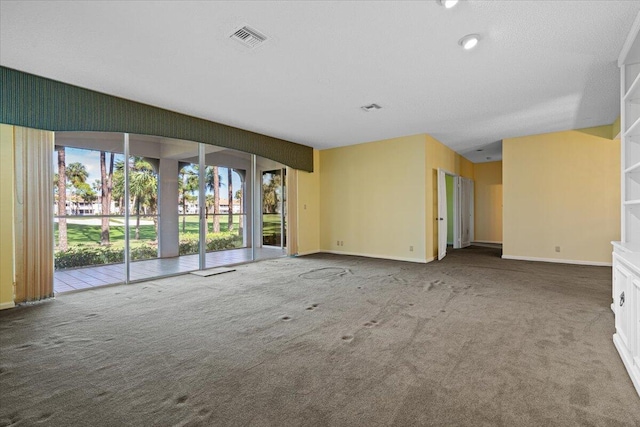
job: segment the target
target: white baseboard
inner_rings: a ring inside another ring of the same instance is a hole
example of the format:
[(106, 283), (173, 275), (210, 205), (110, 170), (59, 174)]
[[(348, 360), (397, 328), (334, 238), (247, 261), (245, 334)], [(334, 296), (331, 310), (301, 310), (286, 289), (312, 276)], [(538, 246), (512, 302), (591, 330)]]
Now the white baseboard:
[(16, 307), (15, 306), (15, 304), (12, 300), (11, 302), (1, 303), (0, 304), (0, 310), (8, 309)]
[(471, 243), (471, 244), (478, 243), (498, 244), (502, 245), (503, 242), (502, 241), (498, 241), (480, 240), (473, 240)]
[(297, 256), (303, 256), (315, 254), (322, 252), (318, 250), (314, 250), (316, 251), (299, 252), (296, 254), (294, 255)]
[(340, 255), (359, 256), (371, 258), (382, 259), (386, 259), (390, 260), (411, 262), (418, 263), (427, 263), (433, 261), (435, 258), (426, 259), (412, 258), (379, 255), (375, 254), (357, 253), (343, 251), (327, 250), (323, 250), (320, 252)]
[(502, 255), (502, 259), (519, 260), (526, 261), (545, 262), (567, 264), (581, 265), (598, 266), (606, 266), (611, 267), (613, 263), (609, 262), (598, 262), (592, 261), (572, 260), (562, 259), (546, 258), (530, 257), (510, 255)]

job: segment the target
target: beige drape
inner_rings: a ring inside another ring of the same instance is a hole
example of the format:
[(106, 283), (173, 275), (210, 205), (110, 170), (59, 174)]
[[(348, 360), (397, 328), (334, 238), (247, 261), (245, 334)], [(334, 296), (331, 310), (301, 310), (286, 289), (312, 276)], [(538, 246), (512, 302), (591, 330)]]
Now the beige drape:
[(287, 243), (287, 255), (297, 255), (298, 251), (298, 233), (297, 208), (298, 210), (297, 189), (297, 170), (287, 167), (286, 174), (286, 189), (287, 205), (286, 209), (287, 215), (286, 229)]
[(54, 132), (31, 129), (15, 126), (15, 236), (16, 302), (35, 301), (53, 296), (53, 208), (54, 204), (52, 155), (54, 148)]

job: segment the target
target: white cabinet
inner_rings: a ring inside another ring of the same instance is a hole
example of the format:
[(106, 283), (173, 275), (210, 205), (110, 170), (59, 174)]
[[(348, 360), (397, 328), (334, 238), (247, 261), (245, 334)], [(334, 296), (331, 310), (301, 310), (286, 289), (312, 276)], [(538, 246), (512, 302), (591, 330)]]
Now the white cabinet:
[(624, 363), (639, 394), (640, 394), (640, 259), (635, 259), (632, 253), (624, 251), (621, 247), (614, 244), (613, 265), (613, 308), (615, 316), (615, 328), (616, 332), (613, 337), (614, 343)]
[(637, 35), (640, 25), (638, 17), (620, 55), (618, 62), (621, 74), (621, 140), (622, 144), (621, 161), (622, 177), (621, 181), (622, 189), (622, 241), (632, 243), (640, 242), (640, 40)]
[[(632, 368), (633, 372), (631, 376), (635, 379), (636, 389), (638, 389), (638, 393), (640, 393), (640, 323), (640, 276), (639, 276), (632, 280), (635, 295), (634, 299), (635, 303), (633, 311), (635, 314), (635, 326), (636, 334), (635, 338), (636, 348), (635, 352), (633, 356), (633, 364)], [(633, 330), (633, 327), (630, 329)]]
[(614, 242), (613, 267), (613, 301), (612, 308), (614, 312), (616, 332), (612, 338), (638, 392), (640, 395), (640, 36), (640, 14), (638, 14), (618, 59), (621, 75), (621, 231), (621, 242)]
[(614, 307), (616, 332), (625, 352), (628, 352), (627, 357), (631, 360), (632, 350), (635, 348), (634, 343), (635, 336), (630, 332), (633, 326), (633, 318), (634, 311), (633, 302), (632, 282), (633, 276), (629, 269), (625, 268), (625, 264), (618, 259), (614, 267), (613, 277), (614, 283)]

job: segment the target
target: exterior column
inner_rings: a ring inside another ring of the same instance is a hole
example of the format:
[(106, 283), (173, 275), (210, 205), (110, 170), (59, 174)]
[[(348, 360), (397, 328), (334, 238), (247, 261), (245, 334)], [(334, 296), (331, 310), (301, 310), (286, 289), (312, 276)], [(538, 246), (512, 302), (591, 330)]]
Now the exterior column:
[(158, 254), (160, 258), (175, 257), (179, 255), (179, 225), (178, 202), (179, 195), (178, 190), (178, 183), (179, 163), (177, 160), (164, 158), (159, 161), (158, 181), (159, 179), (159, 192), (158, 245)]

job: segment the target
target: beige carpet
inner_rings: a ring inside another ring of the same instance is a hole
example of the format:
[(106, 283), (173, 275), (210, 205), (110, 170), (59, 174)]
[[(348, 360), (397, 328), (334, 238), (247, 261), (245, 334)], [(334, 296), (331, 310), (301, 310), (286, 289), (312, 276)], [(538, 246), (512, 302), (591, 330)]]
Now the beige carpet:
[(330, 255), (280, 259), (239, 266), (235, 272), (205, 278), (191, 275), (64, 295), (47, 303), (0, 312), (0, 425), (101, 426), (319, 426), (456, 425), (479, 426), (640, 426), (640, 401), (612, 344), (613, 316), (610, 310), (611, 268), (576, 266), (501, 260), (497, 249), (473, 247), (451, 253), (444, 260), (426, 265)]

